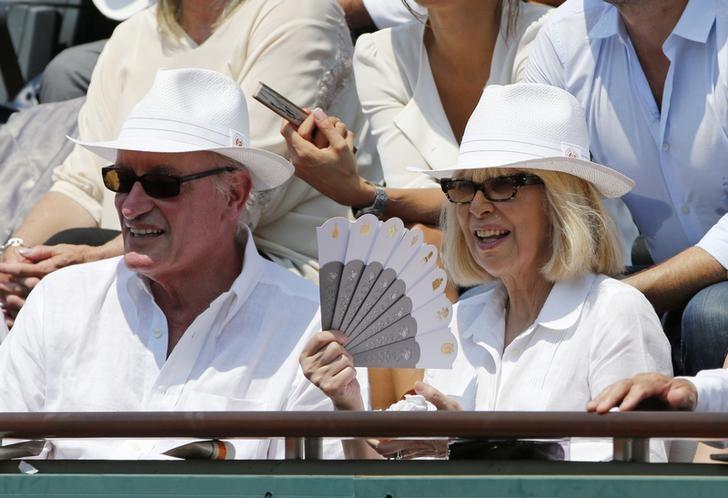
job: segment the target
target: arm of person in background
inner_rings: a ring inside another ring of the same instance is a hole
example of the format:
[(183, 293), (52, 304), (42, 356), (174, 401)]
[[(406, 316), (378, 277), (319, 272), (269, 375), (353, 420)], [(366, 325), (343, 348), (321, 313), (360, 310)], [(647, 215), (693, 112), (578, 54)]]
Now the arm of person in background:
[(726, 269), (713, 257), (700, 247), (691, 247), (664, 262), (635, 274), (626, 277), (623, 281), (633, 286), (642, 292), (653, 305), (658, 313), (684, 306), (695, 294), (703, 288), (726, 279)]
[(650, 409), (655, 409), (660, 407), (664, 409), (689, 411), (694, 410), (697, 403), (698, 394), (695, 385), (686, 379), (677, 378), (657, 373), (642, 373), (631, 378), (619, 381), (605, 388), (587, 404), (586, 408), (588, 412), (606, 413), (617, 406), (621, 412), (647, 407), (648, 402)]
[(726, 280), (728, 276), (726, 269), (728, 265), (728, 215), (724, 215), (706, 234), (696, 246), (687, 249), (664, 262), (633, 275), (628, 276), (624, 281), (635, 287), (645, 294), (658, 312), (681, 307), (700, 290), (712, 284)]
[(660, 408), (670, 410), (710, 412), (728, 412), (728, 356), (722, 369), (700, 371), (695, 377), (672, 377), (657, 373), (644, 373), (617, 382), (605, 388), (586, 405), (587, 411), (599, 413), (605, 413), (616, 406), (621, 411), (626, 411), (647, 408), (651, 409)]
[[(296, 175), (338, 203), (356, 208), (368, 206), (374, 202), (375, 188), (363, 180), (357, 173), (355, 156), (352, 151), (353, 135), (340, 121), (329, 117), (318, 108), (296, 129), (291, 123), (285, 123), (281, 131), (286, 140)], [(397, 216), (407, 223), (437, 224), (444, 197), (440, 189), (409, 189), (387, 188), (388, 201), (383, 218), (387, 218)], [(313, 142), (314, 130), (326, 140), (319, 144)]]
[(352, 31), (363, 28), (367, 28), (373, 25), (373, 21), (362, 0), (338, 0), (339, 4), (344, 11), (348, 26)]
[(95, 221), (83, 207), (62, 193), (48, 192), (33, 208), (20, 228), (15, 232), (14, 237), (23, 239), (25, 247), (16, 246), (10, 247), (3, 252), (0, 268), (0, 304), (5, 311), (7, 326), (12, 327), (15, 316), (24, 304), (27, 296), (41, 278), (58, 269), (73, 264), (94, 261), (108, 257), (112, 257), (122, 253), (123, 245), (120, 236), (103, 246), (98, 246), (62, 244), (51, 246), (41, 244), (54, 234), (65, 229), (96, 226)]

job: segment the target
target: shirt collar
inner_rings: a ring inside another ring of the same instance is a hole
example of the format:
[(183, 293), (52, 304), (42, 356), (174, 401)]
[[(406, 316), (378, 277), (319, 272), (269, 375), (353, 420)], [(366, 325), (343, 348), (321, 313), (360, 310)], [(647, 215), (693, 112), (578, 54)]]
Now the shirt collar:
[[(502, 283), (498, 282), (495, 287), (473, 297), (457, 303), (455, 309), (457, 316), (457, 322), (466, 324), (466, 328), (458, 331), (460, 337), (464, 340), (472, 337), (475, 341), (484, 339), (490, 335), (502, 334), (504, 329), (504, 313), (507, 291)], [(594, 273), (588, 273), (582, 276), (567, 280), (558, 281), (554, 284), (534, 324), (553, 330), (565, 330), (570, 328), (576, 323), (580, 316), (587, 296), (597, 277)]]
[[(229, 302), (231, 311), (238, 309), (250, 295), (260, 279), (263, 273), (265, 261), (258, 252), (249, 229), (245, 227), (245, 242), (243, 266), (241, 271), (232, 284), (229, 290), (221, 294), (210, 305), (215, 306), (222, 302)], [(148, 279), (141, 275), (128, 269), (125, 264), (122, 256), (119, 263), (119, 269), (118, 280), (139, 307), (141, 295), (145, 294), (153, 299)]]
[(716, 18), (717, 4), (716, 0), (691, 0), (688, 3), (672, 33), (685, 39), (700, 43), (705, 43), (708, 37)]
[(606, 4), (605, 1), (603, 13), (588, 32), (588, 37), (591, 39), (602, 39), (611, 37), (620, 33), (621, 24), (618, 10), (612, 5)]
[(493, 288), (456, 304), (457, 322), (466, 324), (466, 328), (458, 331), (462, 339), (473, 337), (475, 340), (482, 339), (497, 328), (502, 335), (503, 329), (505, 302), (507, 298), (507, 291), (501, 282), (497, 282)]
[(584, 303), (596, 277), (596, 274), (589, 273), (573, 279), (556, 281), (534, 323), (543, 327), (554, 330), (564, 330), (573, 326), (581, 315)]
[[(686, 39), (702, 43), (706, 42), (710, 31), (715, 21), (717, 7), (716, 0), (692, 0), (688, 3), (672, 33)], [(605, 3), (604, 10), (600, 18), (589, 31), (589, 39), (603, 39), (618, 35), (626, 42), (627, 34), (616, 7)]]

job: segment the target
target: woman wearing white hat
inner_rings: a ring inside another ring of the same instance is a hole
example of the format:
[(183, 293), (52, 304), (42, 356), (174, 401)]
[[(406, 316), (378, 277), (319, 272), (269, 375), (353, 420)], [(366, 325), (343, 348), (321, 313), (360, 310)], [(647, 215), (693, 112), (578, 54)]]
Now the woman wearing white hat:
[[(458, 355), (451, 370), (430, 370), (414, 389), (443, 409), (486, 410), (583, 411), (588, 401), (605, 387), (621, 378), (645, 371), (671, 372), (669, 346), (654, 310), (644, 296), (630, 286), (609, 277), (622, 271), (620, 247), (614, 228), (601, 203), (601, 197), (618, 197), (630, 190), (633, 181), (613, 170), (589, 161), (589, 144), (584, 114), (574, 96), (548, 85), (488, 86), (467, 125), (456, 164), (448, 168), (432, 171), (449, 200), (444, 210), (444, 266), (458, 284), (469, 285), (496, 282), (490, 290), (455, 304), (451, 326), (459, 342)], [(362, 409), (354, 373), (343, 346), (327, 343), (328, 332), (323, 332), (309, 344), (302, 358), (305, 373), (325, 389), (339, 409)], [(572, 444), (571, 459), (603, 459), (611, 456), (611, 445), (593, 447)], [(368, 447), (351, 443), (349, 453), (360, 457), (374, 454)], [(328, 349), (325, 362), (318, 354), (323, 344)], [(658, 457), (664, 458), (664, 448), (655, 447)]]

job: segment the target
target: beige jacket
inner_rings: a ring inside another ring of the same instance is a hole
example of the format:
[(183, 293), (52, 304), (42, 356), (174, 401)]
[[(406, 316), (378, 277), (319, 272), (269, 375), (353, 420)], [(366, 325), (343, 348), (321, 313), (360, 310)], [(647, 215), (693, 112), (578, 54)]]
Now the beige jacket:
[[(119, 25), (100, 56), (94, 71), (86, 102), (79, 115), (79, 137), (87, 141), (109, 140), (116, 137), (126, 116), (151, 86), (157, 68), (201, 67), (228, 74), (238, 81), (248, 98), (252, 145), (286, 155), (285, 143), (279, 132), (282, 119), (251, 98), (260, 80), (265, 82), (300, 105), (309, 107), (320, 106), (340, 118), (361, 135), (364, 124), (352, 76), (351, 61), (353, 49), (343, 13), (334, 0), (247, 0), (200, 46), (187, 37), (175, 40), (159, 37), (155, 7), (141, 12)], [(326, 198), (297, 178), (293, 178), (281, 188), (255, 195), (249, 203), (249, 219), (258, 247), (277, 261), (316, 280), (317, 264), (315, 229), (331, 216), (347, 216), (348, 209)], [(103, 187), (99, 169), (105, 165), (101, 159), (77, 146), (63, 164), (56, 169), (52, 191), (64, 193), (82, 205), (104, 228), (118, 228), (118, 219), (113, 204), (113, 195)]]

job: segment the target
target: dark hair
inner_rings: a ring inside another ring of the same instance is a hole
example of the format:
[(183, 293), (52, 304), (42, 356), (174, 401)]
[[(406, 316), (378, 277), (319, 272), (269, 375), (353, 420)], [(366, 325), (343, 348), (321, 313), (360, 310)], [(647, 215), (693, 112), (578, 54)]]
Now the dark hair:
[[(521, 0), (505, 0), (508, 5), (508, 20), (506, 28), (506, 35), (510, 35), (515, 29), (520, 6)], [(427, 20), (427, 17), (420, 14), (414, 10), (410, 4), (410, 0), (401, 0), (406, 9), (410, 12), (412, 16), (420, 22), (425, 24)], [(504, 0), (498, 0), (497, 13), (498, 16), (502, 15), (502, 12)]]

